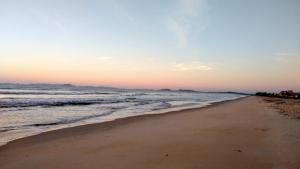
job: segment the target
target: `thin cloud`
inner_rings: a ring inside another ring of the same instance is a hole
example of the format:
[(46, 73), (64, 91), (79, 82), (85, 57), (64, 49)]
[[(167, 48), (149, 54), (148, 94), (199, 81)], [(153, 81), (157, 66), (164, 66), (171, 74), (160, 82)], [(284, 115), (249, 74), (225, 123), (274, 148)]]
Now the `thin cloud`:
[(111, 60), (113, 58), (108, 56), (107, 56), (104, 56), (100, 57), (96, 57), (97, 60), (104, 61)]
[(201, 62), (191, 62), (189, 63), (177, 63), (171, 66), (170, 70), (175, 71), (180, 71), (178, 72), (187, 71), (209, 71), (214, 69), (212, 67)]
[(135, 25), (137, 25), (137, 23), (135, 19), (132, 15), (131, 16), (129, 12), (123, 5), (122, 6), (120, 2), (117, 1), (119, 0), (113, 0), (111, 1), (113, 6), (114, 6), (115, 10), (119, 16), (119, 17), (124, 18), (125, 16), (126, 20)]
[(289, 53), (278, 53), (275, 55), (282, 56), (287, 56), (292, 54)]
[(56, 25), (56, 28), (63, 32), (66, 32), (66, 29), (64, 25), (60, 22), (56, 20), (53, 20), (52, 23), (55, 27)]
[(187, 37), (188, 33), (188, 31), (185, 24), (181, 23), (174, 18), (169, 17), (169, 18), (166, 19), (166, 24), (168, 28), (174, 34), (181, 46), (185, 47), (186, 46), (187, 46), (188, 41)]
[(180, 3), (181, 6), (184, 13), (189, 16), (197, 16), (199, 13), (199, 8), (200, 10), (201, 6), (203, 6), (205, 2), (202, 0), (181, 0)]
[(281, 63), (295, 63), (300, 62), (300, 57), (296, 55), (289, 53), (276, 53), (274, 59), (276, 62)]
[[(207, 25), (207, 20), (202, 17), (201, 14), (206, 6), (205, 0), (179, 0), (177, 5), (169, 14), (164, 17), (164, 23), (167, 29), (173, 33), (181, 47), (186, 47), (188, 44), (189, 36), (191, 33), (191, 28), (196, 27), (198, 32), (202, 32), (203, 31), (207, 28), (208, 24)], [(197, 19), (197, 22), (193, 22), (193, 19)]]
[(63, 33), (66, 33), (67, 31), (66, 27), (63, 21), (64, 21), (64, 17), (60, 14), (58, 12), (46, 13), (43, 11), (39, 9), (30, 9), (32, 10), (28, 11), (30, 13), (35, 17), (41, 22), (44, 24), (50, 25), (54, 27)]
[(283, 57), (279, 56), (275, 58), (275, 61), (281, 63), (288, 63), (289, 61), (289, 59), (285, 57)]

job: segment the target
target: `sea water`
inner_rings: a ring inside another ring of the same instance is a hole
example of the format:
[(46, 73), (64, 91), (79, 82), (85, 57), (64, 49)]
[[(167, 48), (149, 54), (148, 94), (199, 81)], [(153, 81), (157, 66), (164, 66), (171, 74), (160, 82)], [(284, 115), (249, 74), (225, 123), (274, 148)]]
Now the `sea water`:
[(126, 117), (147, 114), (153, 114), (205, 106), (217, 102), (236, 99), (244, 96), (244, 95), (232, 93), (216, 93), (202, 92), (183, 90), (178, 91), (166, 90), (119, 89), (115, 88), (99, 87), (64, 85), (34, 84), (29, 85), (13, 84), (0, 84), (0, 145), (3, 145), (10, 141), (21, 138), (38, 134), (43, 132), (87, 124), (104, 122)]

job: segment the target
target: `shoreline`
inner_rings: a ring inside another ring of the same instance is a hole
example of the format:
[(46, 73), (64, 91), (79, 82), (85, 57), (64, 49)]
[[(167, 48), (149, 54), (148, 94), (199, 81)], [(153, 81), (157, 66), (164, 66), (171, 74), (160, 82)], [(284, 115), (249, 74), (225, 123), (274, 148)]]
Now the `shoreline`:
[[(252, 96), (245, 96), (247, 95), (237, 98), (228, 100), (220, 101), (213, 102), (203, 106), (188, 108), (184, 108), (176, 110), (166, 111), (162, 110), (158, 110), (159, 113), (155, 113), (145, 112), (145, 114), (135, 115), (137, 116), (131, 116), (120, 118), (114, 119), (110, 121), (106, 121), (94, 123), (85, 124), (76, 126), (61, 128), (43, 132), (36, 134), (20, 138), (9, 141), (7, 143), (1, 144), (0, 145), (0, 150), (1, 152), (1, 148), (4, 147), (9, 144), (14, 142), (21, 141), (24, 139), (37, 136), (44, 134), (46, 134), (52, 132), (56, 132), (60, 130), (66, 130), (75, 128), (80, 127), (87, 127), (91, 125), (110, 125), (108, 124), (113, 123), (116, 121), (122, 120), (126, 120), (129, 118), (144, 118), (152, 116), (168, 114), (173, 113), (184, 113), (183, 111), (195, 110), (204, 108), (212, 106), (214, 106), (228, 102), (234, 101), (247, 98)], [(141, 117), (144, 116), (146, 117)]]
[(263, 169), (280, 168), (294, 169), (300, 167), (300, 137), (299, 133), (300, 125), (299, 120), (291, 119), (281, 115), (277, 110), (271, 107), (260, 98), (253, 96), (234, 100), (221, 102), (205, 107), (159, 114), (150, 114), (124, 118), (102, 123), (80, 126), (47, 132), (37, 135), (13, 141), (4, 146), (0, 147), (0, 169), (12, 168), (16, 169), (43, 168), (48, 169), (52, 168), (61, 169), (69, 168), (78, 169), (94, 169), (98, 168), (115, 169), (151, 169), (155, 168), (160, 169), (196, 169), (209, 168), (213, 169), (252, 168), (259, 168)]

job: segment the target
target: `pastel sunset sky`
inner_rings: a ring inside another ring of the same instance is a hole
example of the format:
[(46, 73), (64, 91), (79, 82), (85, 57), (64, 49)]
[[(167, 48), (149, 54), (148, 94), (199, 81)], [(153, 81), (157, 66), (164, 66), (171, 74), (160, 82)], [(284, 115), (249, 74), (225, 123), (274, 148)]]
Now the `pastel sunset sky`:
[(37, 83), (70, 83), (84, 85), (95, 85), (134, 88), (187, 88), (203, 90), (220, 90), (251, 91), (264, 90), (268, 91), (288, 89), (300, 90), (300, 0), (294, 0), (84, 0), (0, 0), (0, 82)]

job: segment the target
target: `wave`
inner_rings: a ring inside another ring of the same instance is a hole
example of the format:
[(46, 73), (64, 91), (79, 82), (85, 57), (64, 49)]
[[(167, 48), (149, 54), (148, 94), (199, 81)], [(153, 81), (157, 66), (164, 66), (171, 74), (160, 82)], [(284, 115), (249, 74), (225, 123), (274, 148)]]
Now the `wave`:
[(64, 106), (80, 106), (98, 104), (110, 104), (122, 102), (130, 102), (127, 100), (109, 100), (98, 99), (94, 100), (69, 100), (51, 101), (46, 101), (48, 100), (43, 101), (39, 101), (35, 100), (36, 101), (30, 100), (31, 101), (22, 100), (4, 101), (0, 101), (0, 108), (10, 108), (25, 107), (29, 107), (40, 106), (45, 107)]
[(2, 127), (0, 128), (0, 132), (6, 132), (14, 130), (29, 128), (34, 127), (46, 127), (62, 125), (66, 124), (70, 124), (85, 120), (92, 119), (98, 117), (106, 116), (110, 115), (115, 112), (115, 110), (111, 110), (111, 111), (104, 113), (93, 115), (87, 116), (83, 116), (75, 118), (76, 117), (70, 118), (63, 118), (53, 122), (49, 122), (39, 123), (29, 124), (16, 126), (12, 126)]
[(0, 94), (7, 95), (100, 95), (115, 94), (115, 92), (67, 92), (69, 91), (63, 92), (50, 92), (34, 91), (0, 91)]

